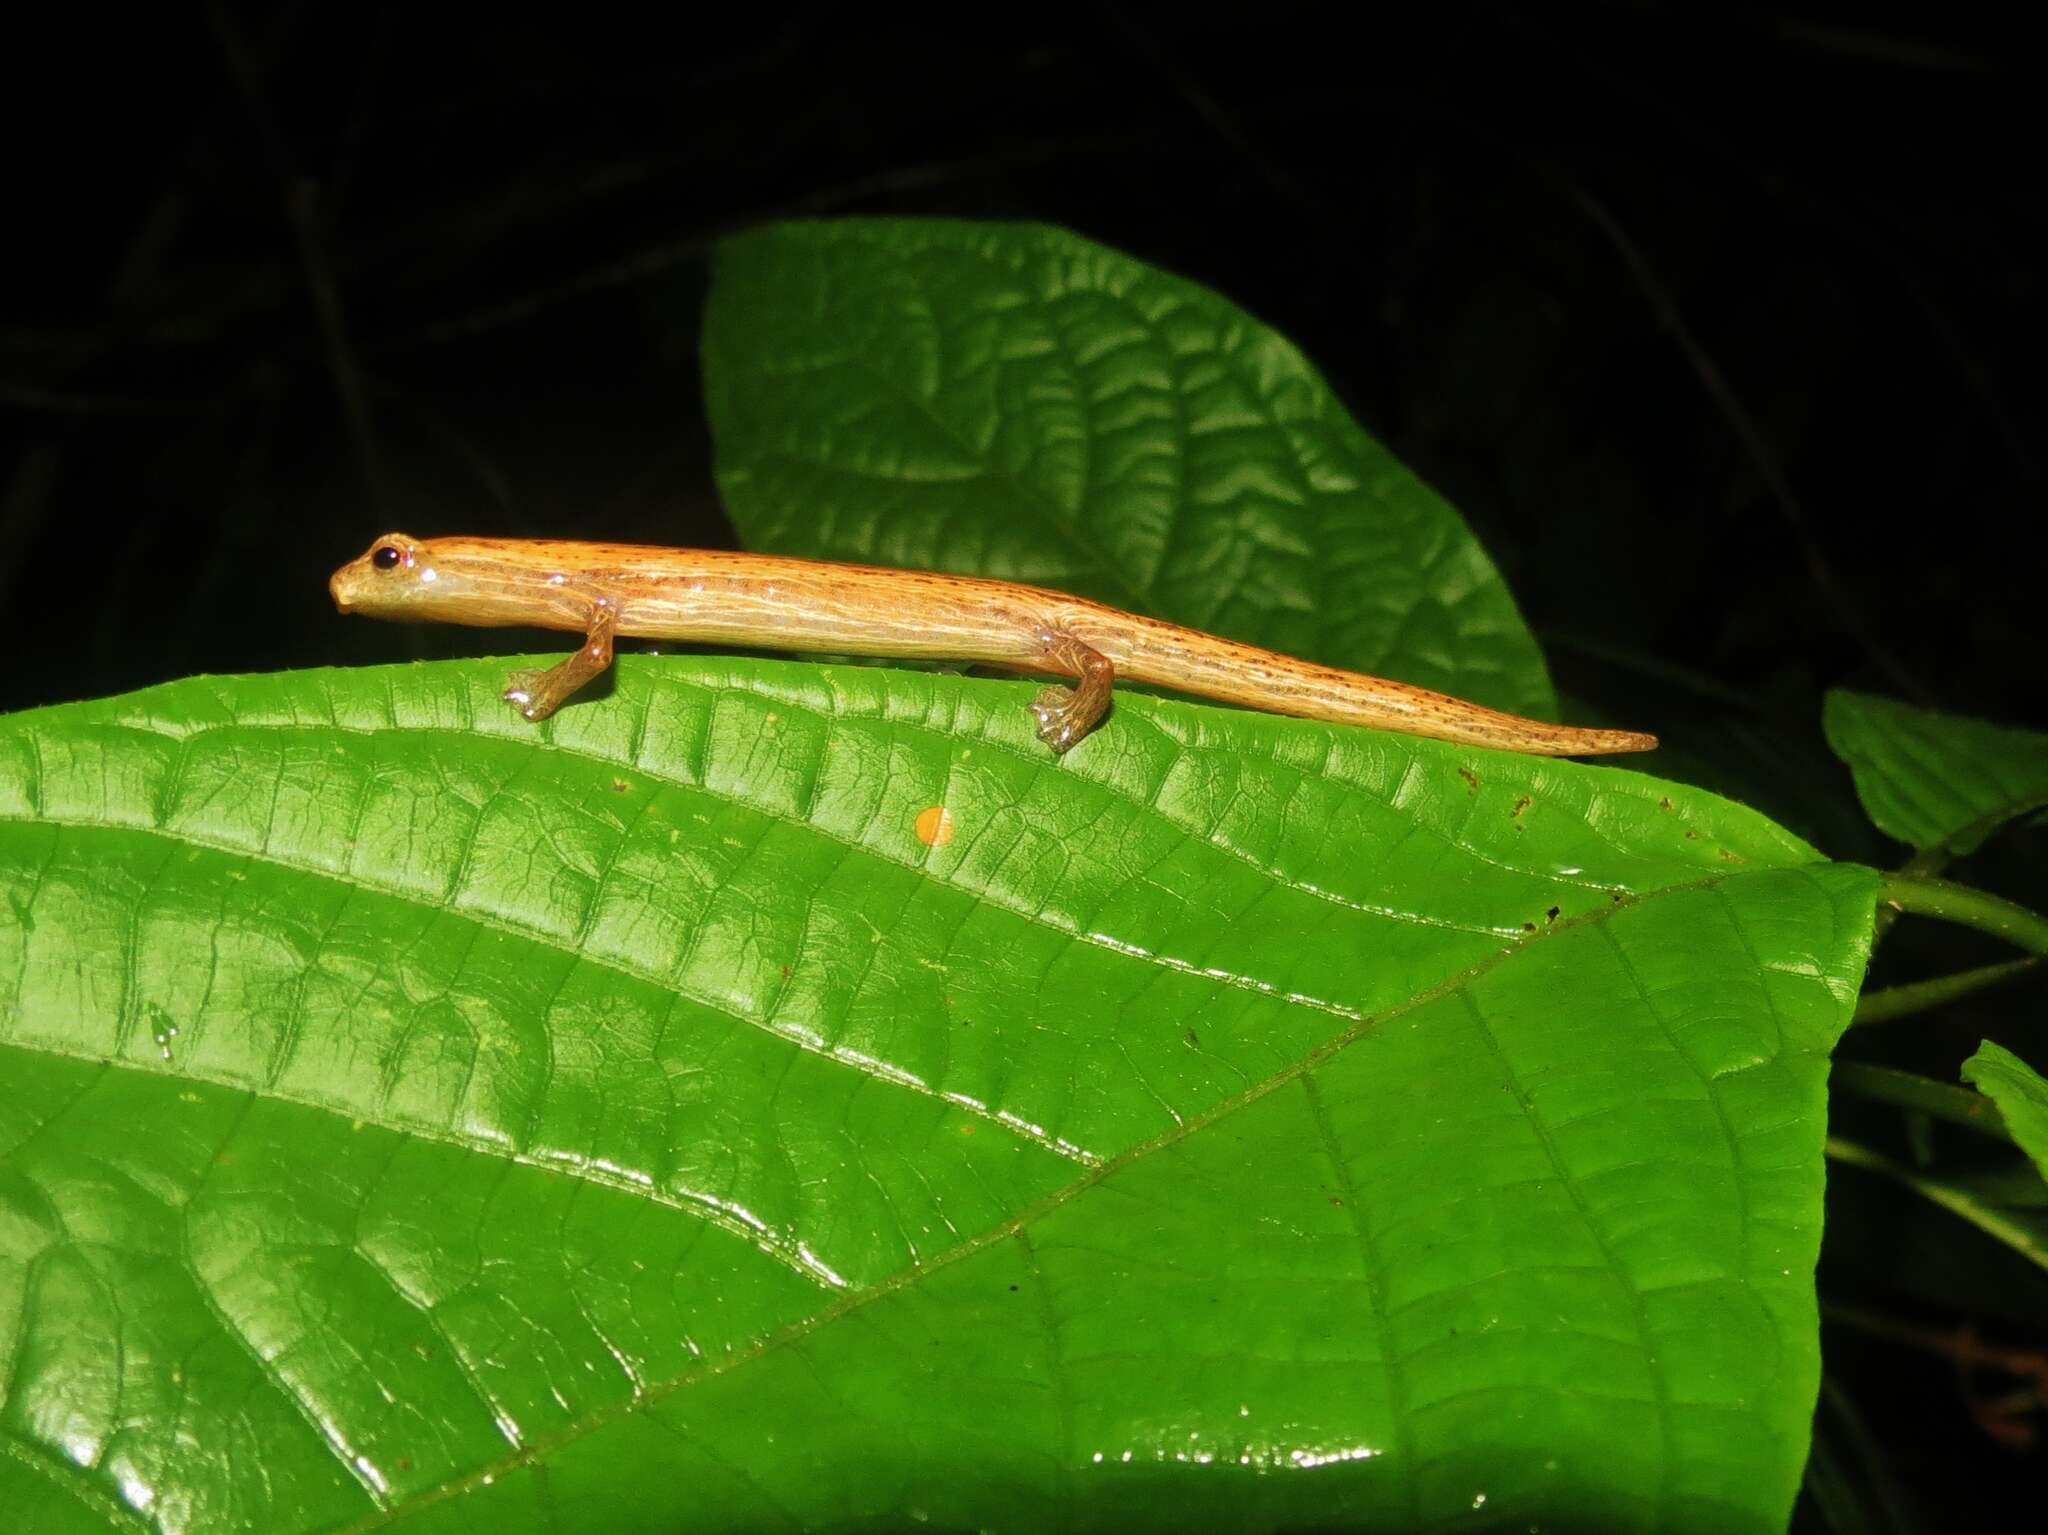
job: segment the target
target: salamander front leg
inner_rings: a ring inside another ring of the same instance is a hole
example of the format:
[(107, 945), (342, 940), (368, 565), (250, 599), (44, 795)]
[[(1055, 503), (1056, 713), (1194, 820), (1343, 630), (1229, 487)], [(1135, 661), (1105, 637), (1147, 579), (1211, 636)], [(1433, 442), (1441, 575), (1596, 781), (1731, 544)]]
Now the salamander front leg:
[(550, 669), (522, 669), (510, 673), (503, 698), (531, 722), (546, 719), (584, 685), (612, 665), (617, 614), (614, 604), (607, 599), (594, 605), (583, 646)]
[(1039, 693), (1030, 706), (1038, 721), (1037, 734), (1056, 754), (1063, 754), (1098, 725), (1109, 707), (1115, 672), (1109, 657), (1070, 636), (1049, 633), (1043, 663), (1048, 669), (1076, 677), (1076, 686), (1050, 685)]

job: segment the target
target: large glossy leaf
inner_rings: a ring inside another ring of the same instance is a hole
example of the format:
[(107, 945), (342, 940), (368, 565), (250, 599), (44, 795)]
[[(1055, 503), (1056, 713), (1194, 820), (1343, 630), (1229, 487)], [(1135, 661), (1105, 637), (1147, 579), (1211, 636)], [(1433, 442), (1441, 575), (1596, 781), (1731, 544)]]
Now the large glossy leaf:
[(1063, 760), (1032, 740), (1023, 684), (783, 663), (627, 658), (614, 691), (535, 729), (503, 710), (488, 662), (208, 681), (0, 720), (0, 1505), (37, 1530), (654, 1530), (848, 1527), (1778, 1529), (1790, 1504), (1814, 1396), (1824, 1074), (1866, 952), (1874, 884), (1736, 805), (1634, 774), (1140, 698)]
[(1024, 579), (1294, 654), (1433, 687), (1528, 715), (1555, 717), (1555, 701), (1541, 657), (1497, 571), (1456, 512), (1361, 429), (1294, 345), (1214, 293), (1057, 228), (934, 221), (852, 219), (770, 226), (721, 245), (704, 327), (705, 380), (723, 499), (746, 544), (764, 550)]
[(1873, 823), (1887, 835), (1920, 849), (1944, 848), (1959, 856), (1970, 852), (2003, 823), (2048, 805), (2048, 735), (1926, 710), (1875, 695), (1835, 689), (1824, 700), (1823, 722), (1830, 748), (1853, 770), (1857, 793)]

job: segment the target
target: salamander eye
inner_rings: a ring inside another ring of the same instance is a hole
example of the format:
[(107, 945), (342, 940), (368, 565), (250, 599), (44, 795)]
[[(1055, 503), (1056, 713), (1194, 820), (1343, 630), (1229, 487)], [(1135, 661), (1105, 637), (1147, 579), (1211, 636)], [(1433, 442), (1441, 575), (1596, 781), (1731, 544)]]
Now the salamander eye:
[(388, 544), (379, 547), (372, 552), (371, 561), (374, 567), (380, 570), (390, 570), (399, 565), (403, 557), (402, 552), (396, 547)]

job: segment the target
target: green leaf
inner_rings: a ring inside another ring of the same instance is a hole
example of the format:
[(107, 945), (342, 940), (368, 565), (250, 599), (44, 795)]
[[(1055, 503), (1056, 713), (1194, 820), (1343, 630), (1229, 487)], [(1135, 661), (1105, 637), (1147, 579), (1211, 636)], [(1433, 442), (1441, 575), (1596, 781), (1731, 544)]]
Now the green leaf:
[(2048, 804), (2048, 734), (2005, 727), (1974, 719), (1929, 711), (1874, 695), (1834, 689), (1825, 697), (1822, 722), (1830, 747), (1853, 771), (1857, 792), (1872, 823), (1889, 836), (1919, 849), (1943, 848), (1959, 857), (1975, 850), (1998, 827)]
[(723, 500), (744, 541), (753, 549), (1021, 579), (1322, 662), (1416, 683), (1526, 715), (1555, 719), (1556, 704), (1542, 659), (1497, 571), (1456, 512), (1362, 430), (1295, 346), (1216, 294), (1057, 228), (938, 221), (850, 219), (774, 225), (722, 243), (704, 324), (705, 382)]
[(2048, 1083), (2017, 1056), (1987, 1039), (1961, 1069), (1962, 1078), (1994, 1100), (2011, 1136), (2044, 1175), (2048, 1175)]
[(1461, 1526), (1777, 1530), (1804, 1457), (1818, 1369), (1814, 1294), (1827, 1054), (1850, 1013), (1869, 939), (1874, 883), (1733, 803), (1634, 774), (1140, 697), (1062, 760), (1032, 739), (1024, 684), (788, 663), (626, 657), (613, 692), (535, 729), (501, 706), (502, 662), (206, 680), (0, 720), (0, 1464), (3, 1504), (35, 1530), (714, 1530), (819, 1526), (1131, 1529)]

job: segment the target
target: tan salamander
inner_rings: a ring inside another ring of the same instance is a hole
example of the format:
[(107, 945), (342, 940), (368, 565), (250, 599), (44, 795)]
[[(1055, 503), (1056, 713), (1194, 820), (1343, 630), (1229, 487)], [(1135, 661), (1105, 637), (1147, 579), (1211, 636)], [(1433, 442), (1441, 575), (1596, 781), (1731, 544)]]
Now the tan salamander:
[(1654, 736), (1618, 730), (1574, 728), (1525, 719), (1410, 685), (1327, 667), (1048, 590), (1007, 581), (754, 554), (570, 541), (453, 537), (425, 540), (391, 532), (333, 575), (329, 587), (340, 610), (386, 618), (490, 626), (527, 625), (583, 633), (583, 646), (552, 669), (512, 673), (504, 696), (527, 720), (544, 720), (612, 661), (615, 637), (630, 636), (746, 647), (967, 661), (1074, 679), (1042, 690), (1032, 704), (1039, 737), (1058, 754), (1070, 749), (1103, 719), (1116, 676), (1279, 714), (1375, 727), (1463, 743), (1547, 755), (1594, 755), (1652, 749)]

